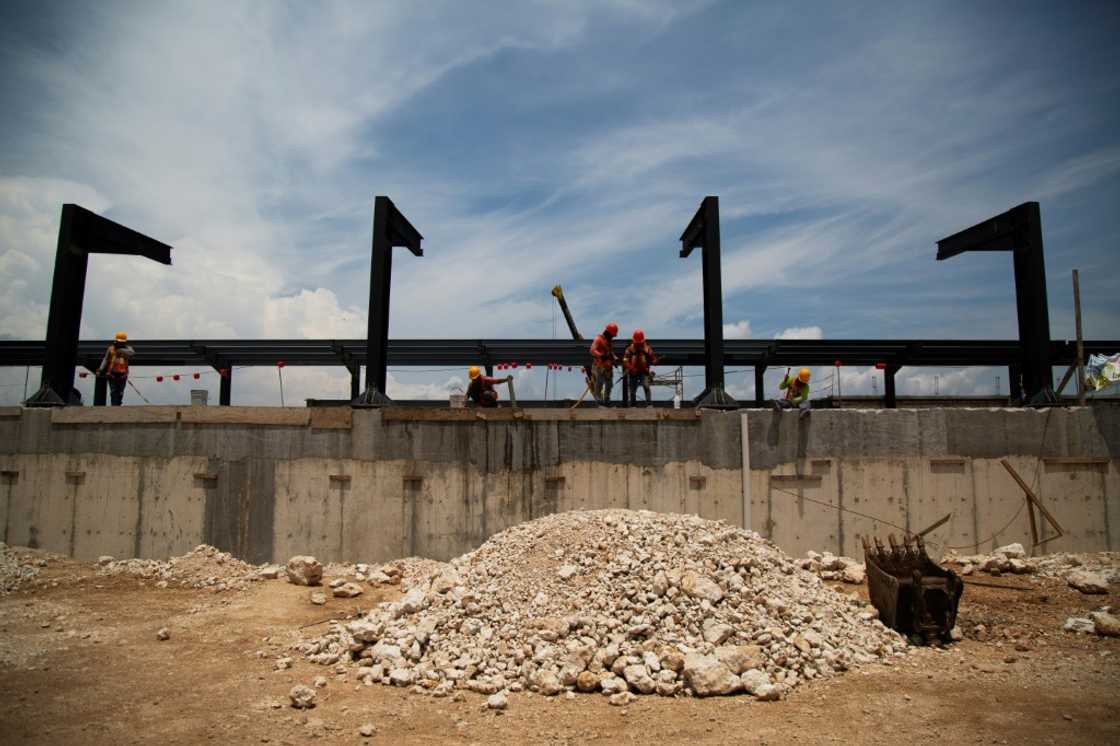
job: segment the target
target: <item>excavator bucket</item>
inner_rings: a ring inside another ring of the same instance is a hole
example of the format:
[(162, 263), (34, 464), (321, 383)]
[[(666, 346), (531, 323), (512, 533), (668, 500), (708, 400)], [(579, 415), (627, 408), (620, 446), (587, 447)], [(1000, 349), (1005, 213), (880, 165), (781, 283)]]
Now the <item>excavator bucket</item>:
[(936, 640), (946, 643), (950, 641), (950, 633), (956, 623), (958, 607), (964, 584), (959, 575), (936, 564), (928, 557), (921, 536), (907, 536), (900, 546), (894, 536), (889, 535), (890, 549), (886, 549), (876, 536), (873, 547), (865, 537), (863, 541), (869, 594), (871, 602), (879, 612), (880, 620), (887, 626), (910, 638), (916, 638), (927, 644)]

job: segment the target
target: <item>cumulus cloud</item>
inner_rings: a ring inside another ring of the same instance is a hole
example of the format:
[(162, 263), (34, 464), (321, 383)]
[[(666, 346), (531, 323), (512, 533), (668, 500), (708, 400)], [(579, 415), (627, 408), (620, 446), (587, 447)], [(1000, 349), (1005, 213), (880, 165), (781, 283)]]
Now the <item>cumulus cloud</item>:
[(725, 339), (749, 339), (752, 332), (749, 320), (742, 320), (740, 321), (723, 325), (723, 335)]
[(783, 330), (775, 335), (776, 339), (815, 340), (823, 339), (823, 331), (821, 327), (817, 326), (809, 326), (805, 327), (791, 327)]

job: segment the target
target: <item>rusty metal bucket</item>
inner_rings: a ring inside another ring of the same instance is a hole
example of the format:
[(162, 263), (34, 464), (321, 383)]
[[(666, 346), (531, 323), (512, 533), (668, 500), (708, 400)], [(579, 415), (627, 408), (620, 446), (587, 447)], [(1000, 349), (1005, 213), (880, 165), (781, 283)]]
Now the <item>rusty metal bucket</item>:
[(937, 565), (928, 557), (921, 536), (906, 537), (900, 546), (892, 535), (888, 537), (891, 549), (885, 549), (877, 536), (873, 548), (866, 538), (863, 539), (868, 587), (871, 602), (879, 612), (880, 620), (887, 626), (911, 638), (916, 637), (926, 644), (936, 640), (947, 643), (956, 621), (958, 607), (964, 584), (958, 575)]

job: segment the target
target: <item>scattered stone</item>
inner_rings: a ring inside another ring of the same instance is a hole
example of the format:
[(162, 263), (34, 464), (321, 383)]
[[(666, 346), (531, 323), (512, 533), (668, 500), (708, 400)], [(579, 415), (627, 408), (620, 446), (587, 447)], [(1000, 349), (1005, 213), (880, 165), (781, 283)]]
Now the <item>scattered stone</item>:
[(104, 567), (114, 562), (114, 557), (110, 555), (103, 555), (98, 558), (97, 565)]
[(328, 684), (328, 679), (324, 676), (318, 676), (314, 679), (313, 684), (315, 688), (325, 688)]
[(558, 571), (558, 576), (563, 580), (567, 580), (579, 573), (579, 569), (576, 565), (562, 565)]
[(1120, 637), (1120, 619), (1110, 613), (1103, 611), (1095, 611), (1090, 613), (1089, 617), (1095, 628), (1096, 634), (1103, 636)]
[(505, 691), (500, 691), (493, 694), (488, 697), (486, 703), (487, 708), (493, 710), (505, 710), (508, 705), (508, 698)]
[(1026, 557), (1026, 552), (1021, 543), (1013, 543), (998, 548), (994, 550), (993, 554), (1000, 554), (1004, 555), (1009, 559), (1021, 559)]
[(1094, 634), (1096, 630), (1094, 621), (1088, 618), (1068, 617), (1063, 626), (1063, 630), (1078, 633)]
[(375, 728), (373, 724), (368, 722), (361, 725), (358, 731), (360, 736), (366, 738), (372, 737), (375, 733)]
[(327, 597), (324, 592), (317, 591), (313, 591), (309, 596), (310, 603), (317, 605), (325, 605), (327, 602)]
[(309, 556), (297, 555), (289, 559), (286, 568), (286, 572), (289, 582), (298, 585), (311, 586), (320, 585), (323, 573), (323, 568), (316, 558)]
[(317, 695), (313, 689), (301, 684), (299, 684), (292, 687), (289, 693), (289, 697), (294, 708), (301, 709), (308, 709), (314, 707), (314, 703)]
[(624, 691), (613, 694), (609, 698), (609, 704), (613, 706), (627, 706), (635, 701), (637, 697), (628, 691)]
[(685, 657), (683, 674), (685, 681), (697, 696), (707, 696), (732, 694), (740, 689), (742, 684), (738, 677), (725, 665), (719, 662), (718, 658), (696, 654), (690, 654)]
[(275, 564), (270, 564), (261, 568), (258, 572), (258, 576), (264, 579), (276, 579), (279, 577), (281, 570), (280, 566)]
[(861, 564), (855, 564), (853, 563), (845, 566), (841, 572), (841, 580), (847, 583), (854, 584), (860, 584), (864, 583), (866, 576), (865, 566)]
[(167, 641), (170, 637), (170, 630), (166, 627), (162, 627), (157, 631), (156, 635), (158, 640), (163, 641)]
[(332, 592), (335, 597), (344, 598), (353, 598), (363, 593), (363, 588), (355, 582), (347, 582), (335, 587)]
[(281, 657), (276, 660), (274, 666), (274, 670), (286, 670), (291, 668), (293, 661), (291, 657)]
[(1103, 575), (1083, 570), (1073, 570), (1067, 577), (1067, 581), (1070, 586), (1085, 594), (1104, 594), (1108, 592), (1108, 582)]

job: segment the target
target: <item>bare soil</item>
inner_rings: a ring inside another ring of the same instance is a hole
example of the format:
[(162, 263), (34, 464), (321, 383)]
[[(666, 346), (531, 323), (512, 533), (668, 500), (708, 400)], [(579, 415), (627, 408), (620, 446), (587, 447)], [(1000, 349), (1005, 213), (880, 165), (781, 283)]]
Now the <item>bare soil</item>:
[[(664, 743), (829, 744), (833, 743), (1086, 744), (1120, 743), (1120, 640), (1062, 632), (1066, 617), (1120, 601), (1120, 595), (1086, 596), (1051, 578), (981, 579), (1030, 589), (1016, 590), (968, 585), (961, 604), (960, 625), (969, 637), (946, 650), (920, 649), (891, 666), (877, 665), (801, 685), (787, 700), (762, 704), (744, 696), (707, 699), (643, 697), (627, 708), (611, 707), (602, 695), (551, 698), (512, 693), (506, 713), (483, 710), (484, 697), (467, 692), (452, 699), (436, 699), (389, 687), (356, 685), (351, 677), (302, 660), (289, 646), (323, 628), (317, 623), (396, 596), (396, 588), (369, 589), (357, 599), (330, 599), (325, 607), (309, 603), (309, 590), (277, 580), (252, 583), (248, 590), (224, 592), (168, 587), (131, 576), (99, 576), (90, 565), (52, 558), (39, 576), (46, 586), (21, 589), (0, 599), (0, 741), (26, 744), (215, 743), (461, 743), (606, 743), (659, 741)], [(320, 674), (328, 679), (313, 710), (291, 709), (287, 693), (295, 683), (310, 684)], [(286, 654), (295, 659), (291, 669), (274, 671), (275, 660)], [(373, 738), (362, 738), (357, 731), (367, 721), (377, 727)], [(164, 625), (172, 631), (170, 641), (158, 641), (155, 632)]]

